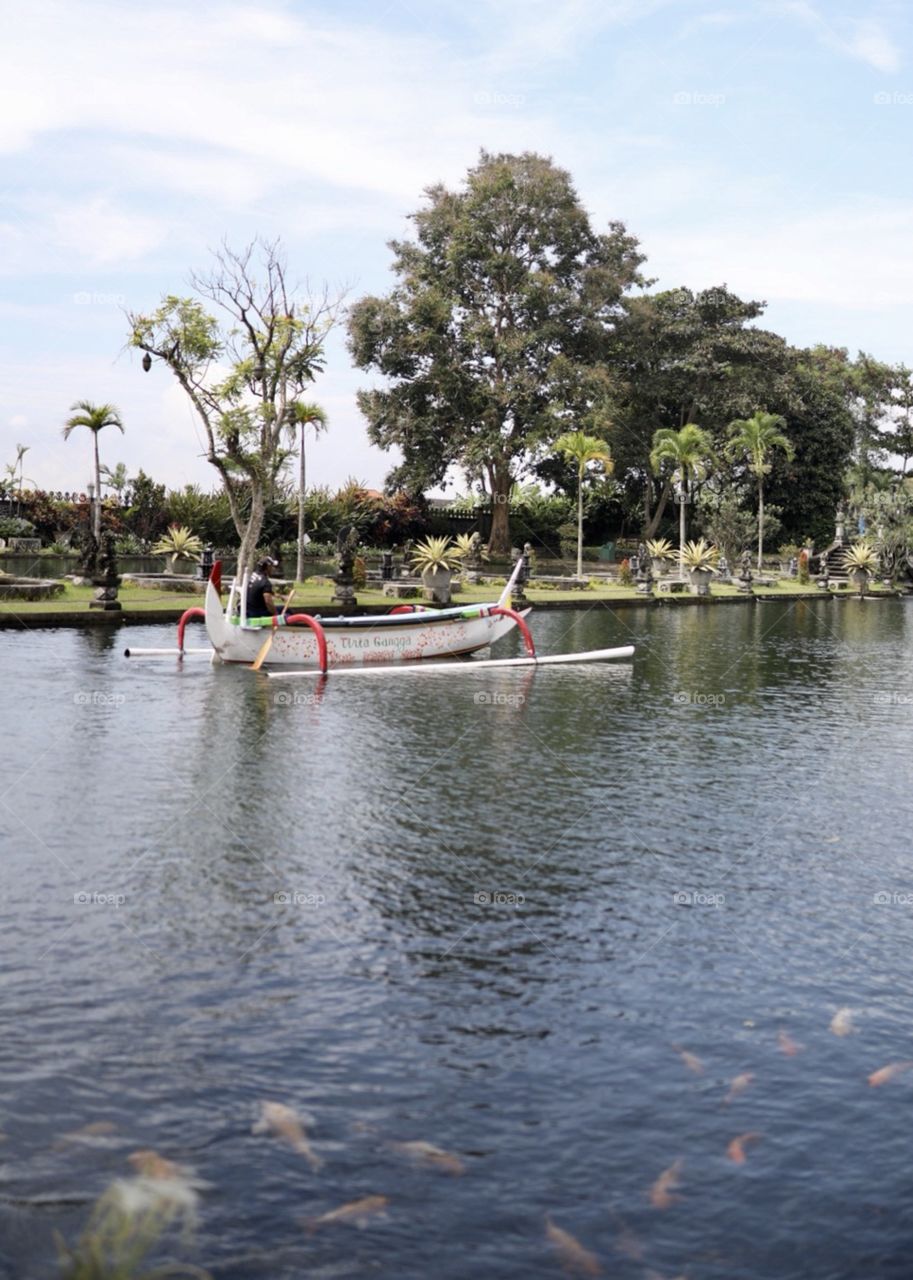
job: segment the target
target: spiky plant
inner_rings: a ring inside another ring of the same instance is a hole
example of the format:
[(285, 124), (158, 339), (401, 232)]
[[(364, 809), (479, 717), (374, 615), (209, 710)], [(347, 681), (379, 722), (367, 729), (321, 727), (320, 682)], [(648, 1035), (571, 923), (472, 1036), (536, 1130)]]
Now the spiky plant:
[(696, 541), (688, 541), (682, 549), (681, 557), (684, 567), (691, 571), (714, 571), (719, 558), (719, 552), (717, 547), (700, 538)]
[(426, 572), (435, 572), (441, 570), (454, 570), (459, 564), (462, 555), (449, 537), (435, 537), (431, 536), (416, 545), (411, 554), (411, 568), (420, 575)]

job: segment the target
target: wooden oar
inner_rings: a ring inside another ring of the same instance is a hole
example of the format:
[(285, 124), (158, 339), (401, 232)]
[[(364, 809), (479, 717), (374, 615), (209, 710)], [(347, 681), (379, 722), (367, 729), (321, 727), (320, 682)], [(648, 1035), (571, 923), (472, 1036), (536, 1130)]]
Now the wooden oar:
[[(251, 670), (258, 671), (261, 667), (269, 653), (278, 627), (275, 623), (271, 628), (267, 638), (257, 655), (252, 665)], [(295, 590), (295, 586), (293, 585), (282, 609), (280, 616), (284, 616), (288, 608)]]

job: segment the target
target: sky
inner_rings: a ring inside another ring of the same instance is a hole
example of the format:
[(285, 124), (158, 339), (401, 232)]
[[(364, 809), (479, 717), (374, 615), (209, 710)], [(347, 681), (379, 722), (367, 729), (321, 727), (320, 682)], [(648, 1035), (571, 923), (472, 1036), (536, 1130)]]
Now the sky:
[[(60, 430), (75, 399), (116, 404), (126, 429), (101, 434), (103, 461), (145, 471), (170, 486), (216, 483), (188, 403), (163, 366), (146, 375), (126, 343), (125, 311), (151, 310), (165, 294), (188, 293), (190, 270), (206, 268), (213, 247), (281, 236), (292, 276), (359, 296), (392, 288), (388, 240), (410, 234), (409, 218), (433, 182), (458, 186), (481, 152), (537, 150), (568, 170), (597, 230), (618, 219), (639, 238), (655, 288), (722, 284), (768, 304), (763, 324), (799, 345), (822, 342), (913, 365), (913, 179), (909, 162), (913, 112), (913, 11), (901, 0), (737, 0), (399, 0), (262, 3), (100, 0), (0, 1), (0, 469), (26, 444), (25, 476), (44, 489), (84, 489), (91, 473), (91, 437), (78, 431), (65, 443)], [(352, 476), (377, 488), (395, 460), (369, 445), (354, 396), (373, 376), (352, 368), (340, 330), (329, 340), (327, 368), (312, 390), (330, 417), (327, 434), (309, 446), (309, 482), (336, 487)]]

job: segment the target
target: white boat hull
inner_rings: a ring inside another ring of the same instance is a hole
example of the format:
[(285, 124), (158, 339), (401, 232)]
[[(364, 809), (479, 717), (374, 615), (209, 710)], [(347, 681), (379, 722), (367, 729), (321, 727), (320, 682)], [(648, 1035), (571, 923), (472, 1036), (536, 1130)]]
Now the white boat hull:
[[(513, 618), (484, 613), (494, 605), (484, 605), (423, 613), (349, 618), (319, 619), (326, 640), (328, 668), (421, 661), (473, 653), (492, 644), (517, 626)], [(269, 635), (273, 637), (266, 661), (269, 666), (284, 665), (320, 668), (317, 634), (309, 626), (282, 626), (272, 629), (262, 626), (245, 626), (227, 617), (217, 591), (211, 581), (207, 586), (205, 613), (206, 628), (216, 660), (249, 664), (257, 657)]]

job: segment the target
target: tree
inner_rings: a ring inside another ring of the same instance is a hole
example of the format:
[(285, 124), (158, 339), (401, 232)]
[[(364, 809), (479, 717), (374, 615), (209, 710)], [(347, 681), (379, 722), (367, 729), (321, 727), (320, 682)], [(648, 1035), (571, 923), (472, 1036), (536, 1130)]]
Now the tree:
[(388, 479), (388, 486), (413, 492), (441, 482), (451, 465), (484, 479), (493, 508), (489, 551), (504, 556), (510, 549), (509, 504), (511, 486), (570, 420), (597, 431), (605, 419), (611, 385), (602, 362), (624, 290), (641, 281), (638, 270), (643, 258), (622, 223), (612, 222), (606, 235), (595, 233), (566, 172), (534, 153), (492, 155), (484, 152), (458, 192), (436, 185), (426, 189), (427, 204), (412, 216), (417, 239), (391, 243), (398, 283), (387, 297), (364, 297), (353, 307), (349, 324), (350, 349), (356, 366), (382, 374), (387, 386), (358, 393), (371, 441), (383, 448), (399, 447), (404, 459)]
[(257, 240), (238, 252), (225, 245), (214, 254), (215, 263), (210, 273), (190, 276), (195, 293), (213, 303), (229, 318), (226, 328), (195, 298), (167, 296), (152, 315), (129, 314), (131, 344), (167, 365), (191, 401), (204, 430), (207, 458), (222, 478), (240, 543), (238, 573), (243, 573), (253, 560), (267, 507), (273, 499), (277, 478), (287, 456), (281, 441), (296, 402), (324, 364), (323, 343), (338, 316), (342, 298), (331, 299), (326, 286), (315, 299), (306, 292), (299, 296), (287, 280), (287, 269), (280, 243)]
[(122, 499), (129, 487), (129, 482), (126, 465), (122, 462), (118, 462), (113, 470), (103, 464), (100, 469), (100, 473), (106, 485), (117, 495), (118, 499)]
[(305, 447), (305, 437), (306, 429), (309, 425), (314, 426), (316, 435), (327, 428), (327, 414), (318, 404), (295, 402), (290, 408), (288, 418), (291, 431), (295, 434), (300, 426), (299, 478), (297, 500), (298, 511), (296, 580), (300, 581), (304, 578), (305, 534), (306, 458)]
[(749, 471), (756, 477), (758, 496), (758, 537), (757, 570), (761, 572), (764, 535), (764, 477), (770, 473), (772, 466), (769, 456), (776, 450), (781, 450), (791, 461), (796, 454), (791, 441), (781, 430), (787, 424), (782, 416), (758, 410), (750, 418), (734, 420), (730, 425), (730, 442), (728, 451), (731, 456), (740, 456), (746, 458)]
[(578, 486), (577, 521), (577, 577), (582, 578), (583, 544), (583, 506), (584, 484), (588, 467), (594, 463), (598, 464), (603, 474), (611, 474), (613, 467), (611, 454), (605, 442), (597, 437), (587, 435), (580, 430), (563, 434), (555, 441), (554, 449), (576, 465)]
[(111, 404), (94, 405), (87, 401), (78, 401), (71, 406), (71, 415), (63, 429), (64, 439), (68, 439), (73, 430), (79, 427), (86, 427), (93, 435), (95, 500), (93, 515), (93, 533), (96, 541), (100, 543), (101, 531), (101, 474), (98, 439), (101, 430), (109, 426), (117, 427), (123, 434), (124, 428), (118, 410)]
[(155, 483), (141, 468), (131, 484), (130, 506), (124, 517), (125, 523), (131, 533), (146, 544), (161, 534), (168, 524), (168, 513), (166, 509), (166, 490), (164, 485)]
[(665, 461), (672, 462), (672, 479), (678, 478), (679, 486), (676, 498), (680, 505), (679, 524), (679, 576), (684, 579), (684, 550), (686, 538), (686, 505), (691, 499), (693, 482), (701, 475), (712, 454), (712, 445), (708, 434), (695, 424), (688, 422), (678, 431), (662, 427), (654, 433), (650, 459), (651, 466), (658, 472)]

